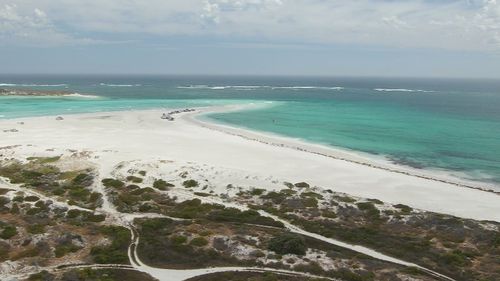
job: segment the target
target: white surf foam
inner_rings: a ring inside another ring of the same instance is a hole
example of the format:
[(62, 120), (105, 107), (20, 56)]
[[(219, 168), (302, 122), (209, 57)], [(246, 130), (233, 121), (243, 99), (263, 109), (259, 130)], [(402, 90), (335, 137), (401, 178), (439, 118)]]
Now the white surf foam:
[(375, 91), (382, 92), (423, 92), (428, 93), (433, 92), (435, 91), (422, 90), (418, 89), (414, 89), (396, 88), (376, 88)]
[(98, 84), (101, 86), (116, 87), (138, 87), (143, 85), (141, 84), (113, 84), (103, 83)]
[(197, 85), (191, 85), (187, 86), (178, 86), (177, 89), (200, 89), (223, 90), (227, 89), (244, 90), (253, 90), (265, 88), (274, 90), (277, 89), (289, 89), (298, 90), (302, 89), (321, 90), (343, 90), (345, 87), (333, 87), (311, 86), (280, 86), (258, 85), (260, 86), (252, 85), (231, 85), (219, 86)]
[(94, 95), (90, 95), (75, 93), (71, 94), (64, 95), (65, 97), (69, 97), (86, 98), (101, 98), (98, 96)]
[(272, 87), (272, 89), (293, 89), (298, 90), (303, 89), (322, 90), (342, 90), (345, 88), (343, 87), (330, 87), (312, 86), (285, 86), (281, 87)]

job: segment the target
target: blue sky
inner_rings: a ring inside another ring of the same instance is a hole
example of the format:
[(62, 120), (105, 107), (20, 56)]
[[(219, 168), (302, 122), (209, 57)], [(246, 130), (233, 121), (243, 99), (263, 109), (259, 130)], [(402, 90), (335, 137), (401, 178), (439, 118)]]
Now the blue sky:
[(0, 61), (2, 73), (73, 73), (176, 74), (262, 74), (285, 75), (462, 77), (479, 77), (500, 78), (500, 4), (495, 0), (403, 0), (399, 1), (381, 0), (177, 0), (0, 0)]

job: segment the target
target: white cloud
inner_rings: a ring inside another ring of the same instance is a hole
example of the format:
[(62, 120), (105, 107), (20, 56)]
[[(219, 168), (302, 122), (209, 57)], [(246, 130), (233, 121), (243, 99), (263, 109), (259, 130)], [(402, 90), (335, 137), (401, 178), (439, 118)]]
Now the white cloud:
[(219, 23), (220, 21), (219, 14), (220, 12), (219, 7), (217, 3), (212, 3), (211, 1), (207, 0), (206, 0), (204, 4), (204, 13), (201, 14), (201, 18), (206, 21), (212, 23)]
[(26, 0), (14, 6), (11, 0), (0, 0), (0, 36), (18, 40), (23, 32), (37, 40), (36, 34), (48, 34), (47, 38), (56, 42), (74, 39), (70, 34), (92, 34), (97, 35), (118, 34), (133, 41), (139, 33), (162, 37), (177, 35), (222, 37), (226, 39), (237, 38), (267, 44), (324, 44), (339, 43), (401, 47), (415, 47), (447, 49), (500, 51), (500, 4), (495, 0), (467, 0), (445, 1), (412, 0), (400, 1), (378, 0), (229, 0), (89, 0)]
[(73, 43), (89, 43), (93, 40), (81, 38), (74, 38), (64, 33), (58, 31), (47, 16), (43, 10), (36, 8), (22, 13), (15, 4), (6, 4), (0, 7), (0, 38), (3, 45), (7, 45), (11, 44), (18, 45), (28, 45), (49, 46)]

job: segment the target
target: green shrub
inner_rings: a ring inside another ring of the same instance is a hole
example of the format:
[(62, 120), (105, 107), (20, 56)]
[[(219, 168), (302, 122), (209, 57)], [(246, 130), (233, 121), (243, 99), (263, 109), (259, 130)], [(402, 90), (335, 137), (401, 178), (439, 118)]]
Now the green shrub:
[(446, 264), (458, 266), (464, 266), (467, 262), (467, 257), (464, 253), (459, 250), (455, 250), (451, 252), (443, 255), (442, 255), (440, 260)]
[(98, 192), (92, 192), (89, 197), (88, 200), (90, 202), (95, 202), (99, 200), (102, 196), (102, 194)]
[(29, 216), (35, 215), (42, 212), (43, 211), (45, 210), (41, 208), (31, 208), (26, 211), (26, 215), (30, 215)]
[(304, 192), (299, 195), (304, 198), (305, 197), (309, 197), (319, 199), (323, 199), (323, 196), (320, 194), (313, 192)]
[(27, 280), (30, 281), (51, 281), (55, 280), (55, 275), (52, 274), (45, 270), (35, 274), (31, 274)]
[(105, 187), (112, 188), (121, 188), (125, 186), (125, 185), (126, 184), (119, 180), (110, 178), (105, 178), (107, 179), (103, 179), (102, 182)]
[(179, 245), (183, 244), (187, 242), (187, 237), (185, 237), (187, 236), (178, 235), (171, 237), (171, 240), (174, 245)]
[(306, 198), (302, 199), (302, 202), (305, 208), (306, 207), (313, 208), (317, 208), (318, 206), (318, 201), (317, 199), (313, 197), (308, 197), (310, 198)]
[(24, 201), (31, 202), (35, 202), (39, 200), (40, 198), (36, 196), (26, 196), (25, 198), (24, 196)]
[(3, 206), (9, 203), (10, 201), (10, 199), (8, 197), (0, 196), (0, 206)]
[(360, 210), (362, 210), (368, 217), (373, 218), (379, 218), (380, 216), (380, 211), (376, 208), (372, 202), (361, 202), (356, 204)]
[(202, 197), (207, 197), (211, 196), (211, 194), (202, 192), (194, 192), (194, 195)]
[(60, 245), (56, 246), (55, 251), (55, 256), (58, 258), (62, 257), (69, 253), (73, 253), (76, 252), (82, 248), (72, 244), (68, 244), (66, 245)]
[(355, 199), (348, 196), (334, 196), (332, 197), (339, 201), (346, 203), (353, 203), (357, 201), (356, 199), (355, 201)]
[(9, 226), (4, 227), (3, 231), (0, 234), (0, 238), (5, 239), (9, 239), (16, 235), (17, 235), (17, 231), (16, 227), (12, 226), (9, 225)]
[(197, 246), (195, 247), (200, 247), (204, 246), (208, 244), (208, 242), (205, 238), (201, 237), (196, 237), (191, 240), (190, 245)]
[(90, 195), (90, 191), (89, 190), (82, 187), (78, 187), (71, 189), (69, 192), (69, 196), (75, 200), (82, 201)]
[(36, 162), (40, 164), (43, 164), (56, 162), (62, 157), (60, 156), (56, 156), (54, 157), (28, 157), (27, 160)]
[(402, 204), (397, 204), (392, 206), (394, 207), (401, 210), (404, 213), (409, 213), (414, 210), (410, 207), (406, 205)]
[(105, 220), (106, 216), (103, 214), (91, 214), (87, 216), (86, 221), (91, 222), (101, 222)]
[(324, 217), (333, 219), (337, 218), (337, 216), (335, 212), (327, 210), (322, 210), (321, 215)]
[(66, 190), (62, 188), (57, 188), (53, 190), (52, 193), (53, 194), (57, 196), (61, 196), (65, 194)]
[(142, 183), (143, 181), (143, 179), (135, 176), (129, 176), (126, 178), (128, 182), (129, 181), (135, 183)]
[(81, 211), (76, 209), (71, 209), (67, 211), (66, 217), (69, 218), (74, 218), (78, 217), (81, 213)]
[(261, 216), (256, 210), (251, 210), (241, 211), (235, 208), (223, 208), (225, 209), (215, 210), (208, 214), (207, 218), (214, 221), (223, 222), (247, 223), (252, 224), (272, 226), (279, 227), (283, 227), (283, 223), (273, 220), (272, 218)]
[(27, 231), (32, 234), (40, 234), (45, 233), (45, 225), (41, 224), (32, 224), (27, 227)]
[(262, 195), (265, 191), (265, 189), (263, 189), (255, 188), (251, 190), (250, 193), (251, 195), (258, 196)]
[(161, 179), (154, 180), (153, 187), (160, 190), (166, 190), (170, 187), (174, 187), (174, 185), (165, 181)]
[(277, 192), (271, 191), (273, 192), (270, 192), (261, 196), (260, 197), (260, 198), (270, 200), (275, 204), (280, 204), (290, 195), (281, 192)]
[(367, 201), (371, 202), (378, 205), (382, 205), (383, 203), (383, 201), (376, 199), (367, 199)]
[(140, 175), (144, 177), (145, 175), (146, 177), (146, 171), (142, 170), (138, 172)]
[(82, 186), (90, 186), (93, 182), (93, 176), (85, 173), (80, 173), (72, 180), (72, 184)]
[(305, 241), (303, 237), (297, 234), (289, 233), (285, 233), (271, 239), (269, 242), (268, 249), (277, 253), (281, 255), (288, 254), (305, 255), (307, 248), (305, 244)]
[(183, 182), (183, 186), (186, 188), (191, 188), (200, 186), (199, 185), (199, 184), (196, 180), (190, 179), (191, 180), (187, 180)]
[(110, 245), (93, 247), (91, 250), (91, 254), (95, 262), (101, 264), (129, 264), (128, 252), (127, 254), (129, 244), (131, 239), (131, 235), (129, 230), (123, 227), (117, 226), (104, 226), (100, 228), (100, 232), (108, 237), (112, 241)]
[(11, 210), (9, 211), (13, 214), (19, 214), (20, 210), (18, 205), (17, 203), (13, 203), (12, 206)]
[(298, 182), (300, 183), (295, 183), (295, 185), (293, 186), (300, 188), (309, 188), (310, 186), (308, 183), (304, 182)]

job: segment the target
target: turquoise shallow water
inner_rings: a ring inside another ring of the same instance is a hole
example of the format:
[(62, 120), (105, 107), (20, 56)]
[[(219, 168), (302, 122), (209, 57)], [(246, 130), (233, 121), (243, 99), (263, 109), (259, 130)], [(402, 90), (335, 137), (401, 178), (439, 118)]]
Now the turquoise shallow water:
[(438, 169), (452, 172), (466, 178), (500, 184), (500, 83), (496, 81), (465, 80), (371, 79), (344, 79), (281, 77), (152, 77), (31, 76), (0, 76), (0, 87), (22, 87), (76, 91), (82, 93), (97, 95), (101, 98), (34, 98), (0, 97), (0, 118), (9, 118), (87, 112), (168, 107), (193, 107), (219, 104), (276, 101), (275, 106), (268, 106), (257, 110), (215, 114), (208, 117), (215, 121), (262, 131), (267, 131), (319, 143), (385, 156), (394, 162), (418, 168)]

